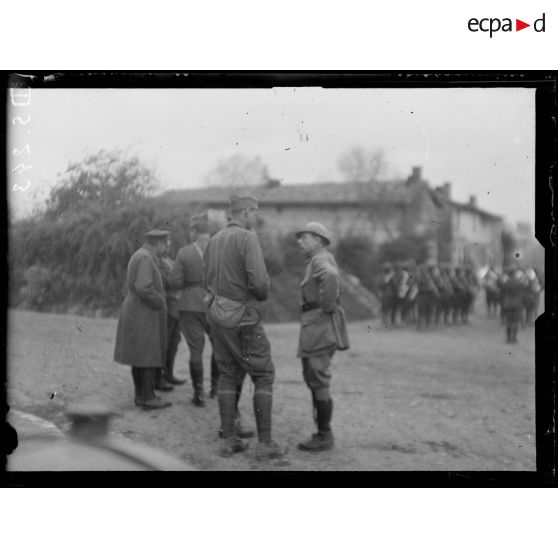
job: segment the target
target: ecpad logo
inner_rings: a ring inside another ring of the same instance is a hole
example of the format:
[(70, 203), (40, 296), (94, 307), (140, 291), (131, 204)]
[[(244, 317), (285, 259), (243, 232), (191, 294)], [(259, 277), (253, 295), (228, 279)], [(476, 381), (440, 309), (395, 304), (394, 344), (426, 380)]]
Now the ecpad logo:
[[(510, 32), (514, 31), (512, 22), (512, 18), (484, 18), (480, 19), (472, 18), (468, 22), (468, 29), (472, 32), (489, 32), (489, 36), (491, 39), (493, 34), (499, 31), (506, 32)], [(545, 32), (545, 13), (543, 13), (541, 17), (535, 20), (533, 24), (533, 28), (535, 32)], [(515, 31), (519, 31), (531, 26), (532, 25), (516, 18), (515, 21)]]

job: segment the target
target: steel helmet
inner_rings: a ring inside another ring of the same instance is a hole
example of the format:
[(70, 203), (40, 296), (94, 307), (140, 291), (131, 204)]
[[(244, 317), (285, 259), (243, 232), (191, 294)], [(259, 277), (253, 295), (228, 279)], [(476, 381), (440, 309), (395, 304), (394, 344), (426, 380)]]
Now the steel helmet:
[(327, 245), (331, 244), (331, 239), (330, 235), (325, 226), (318, 222), (310, 222), (303, 228), (297, 231), (294, 235), (298, 238), (301, 234), (306, 233), (310, 233), (318, 236), (324, 239)]

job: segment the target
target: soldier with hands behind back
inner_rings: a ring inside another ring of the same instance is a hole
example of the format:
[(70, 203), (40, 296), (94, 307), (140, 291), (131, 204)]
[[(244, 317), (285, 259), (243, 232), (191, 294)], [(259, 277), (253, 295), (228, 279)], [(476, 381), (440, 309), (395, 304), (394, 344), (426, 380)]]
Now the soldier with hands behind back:
[(247, 449), (247, 444), (240, 439), (235, 427), (236, 411), (239, 389), (248, 373), (254, 385), (253, 403), (259, 441), (255, 458), (262, 461), (284, 455), (288, 449), (272, 440), (272, 407), (275, 370), (271, 357), (271, 347), (261, 323), (259, 304), (268, 298), (269, 280), (259, 240), (254, 230), (258, 217), (258, 204), (256, 199), (250, 196), (243, 197), (233, 196), (230, 201), (230, 220), (227, 226), (210, 239), (204, 255), (207, 270), (206, 285), (209, 292), (208, 302), (208, 317), (213, 338), (215, 355), (221, 373), (218, 396), (223, 440), (221, 448), (221, 456), (228, 457)]
[[(181, 290), (181, 296), (178, 305), (178, 313), (180, 329), (185, 339), (189, 349), (189, 366), (191, 379), (194, 392), (192, 402), (199, 407), (205, 407), (204, 386), (203, 353), (205, 344), (205, 335), (209, 336), (210, 331), (206, 316), (206, 308), (204, 302), (206, 292), (203, 284), (205, 279), (205, 264), (203, 258), (203, 254), (209, 240), (209, 222), (206, 214), (199, 214), (191, 217), (189, 225), (191, 243), (181, 248), (178, 252), (173, 266), (168, 278), (169, 287)], [(213, 355), (211, 361), (211, 390), (216, 392), (219, 372)]]

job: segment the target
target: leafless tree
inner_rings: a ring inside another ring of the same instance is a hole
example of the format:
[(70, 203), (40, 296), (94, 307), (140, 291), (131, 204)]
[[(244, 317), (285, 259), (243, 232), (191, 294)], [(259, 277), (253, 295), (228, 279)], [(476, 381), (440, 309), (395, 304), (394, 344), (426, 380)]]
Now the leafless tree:
[(251, 186), (264, 184), (268, 182), (269, 178), (267, 166), (263, 164), (259, 156), (251, 157), (241, 154), (236, 154), (219, 160), (214, 169), (209, 172), (205, 178), (205, 184), (209, 186), (213, 185), (218, 186)]
[(385, 173), (388, 167), (384, 152), (380, 149), (371, 150), (367, 150), (362, 147), (356, 146), (350, 149), (339, 158), (338, 168), (344, 178), (348, 181), (366, 183), (381, 178)]

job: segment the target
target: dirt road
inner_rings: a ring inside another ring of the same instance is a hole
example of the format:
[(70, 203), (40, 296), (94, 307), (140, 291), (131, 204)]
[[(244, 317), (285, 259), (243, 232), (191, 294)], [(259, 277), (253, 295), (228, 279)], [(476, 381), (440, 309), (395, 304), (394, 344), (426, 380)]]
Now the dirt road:
[[(11, 407), (43, 417), (63, 428), (67, 426), (63, 411), (69, 401), (88, 395), (99, 395), (121, 415), (113, 421), (114, 432), (160, 447), (206, 470), (277, 470), (292, 471), (339, 470), (401, 471), (416, 470), (535, 471), (534, 329), (521, 330), (519, 345), (505, 345), (503, 332), (496, 320), (474, 315), (472, 324), (419, 332), (413, 329), (386, 330), (378, 321), (349, 323), (352, 350), (335, 355), (332, 388), (335, 404), (333, 427), (337, 444), (332, 452), (311, 456), (297, 450), (295, 444), (313, 431), (309, 394), (302, 380), (300, 366), (294, 357), (298, 332), (297, 324), (266, 325), (277, 370), (274, 403), (274, 437), (291, 445), (286, 458), (262, 465), (254, 460), (253, 450), (229, 459), (218, 457), (218, 402), (210, 400), (204, 410), (190, 404), (191, 383), (176, 388), (168, 397), (174, 406), (160, 411), (141, 411), (134, 406), (130, 369), (112, 362), (116, 320), (10, 311), (8, 315), (8, 394)], [(252, 385), (246, 383), (240, 406), (247, 424), (255, 428), (251, 406)], [(182, 341), (177, 359), (178, 375), (186, 375), (188, 352)]]

